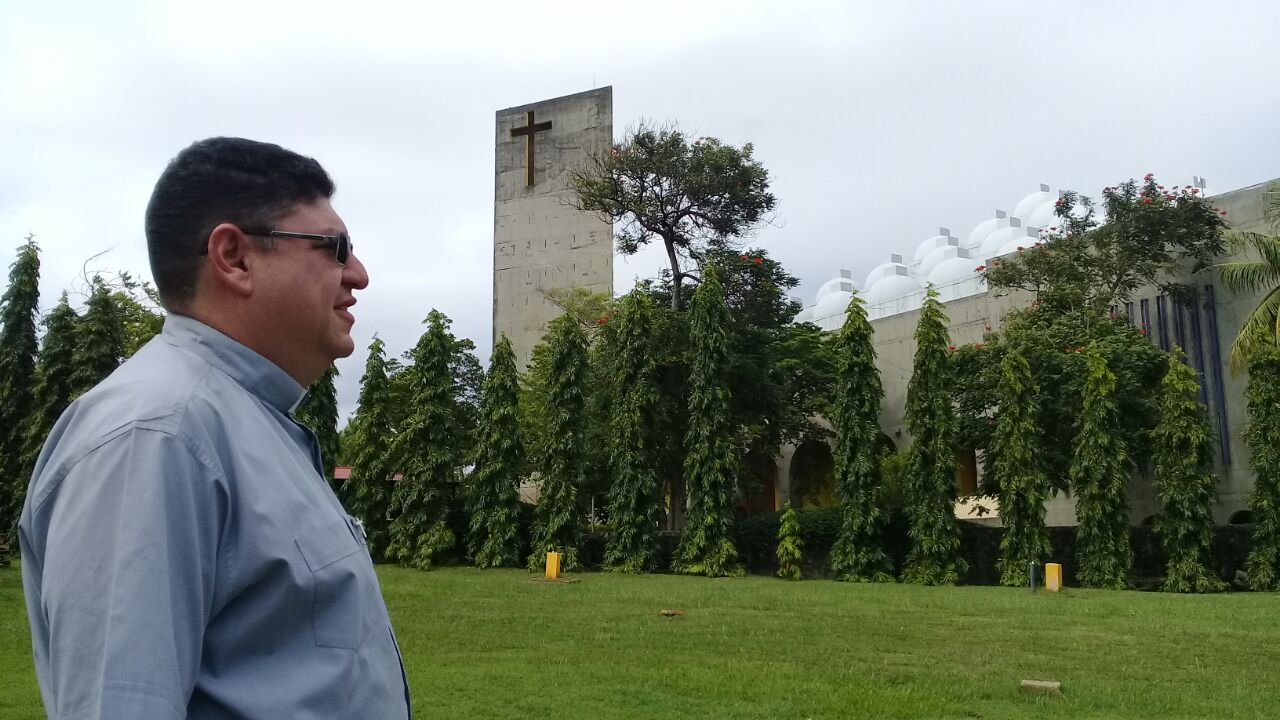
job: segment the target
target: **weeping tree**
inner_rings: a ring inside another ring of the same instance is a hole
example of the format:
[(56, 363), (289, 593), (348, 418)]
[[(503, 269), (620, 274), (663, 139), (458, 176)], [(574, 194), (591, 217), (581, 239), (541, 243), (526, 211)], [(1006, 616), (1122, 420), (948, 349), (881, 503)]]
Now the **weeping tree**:
[(849, 303), (844, 324), (833, 340), (836, 368), (836, 391), (833, 403), (832, 421), (835, 438), (835, 489), (841, 504), (841, 528), (831, 553), (831, 568), (837, 579), (857, 581), (885, 581), (893, 579), (888, 573), (890, 564), (883, 545), (882, 528), (885, 517), (881, 494), (881, 463), (879, 414), (883, 391), (875, 359), (872, 330), (861, 298), (855, 295)]
[(446, 522), (446, 514), (456, 486), (466, 437), (459, 426), (455, 378), (451, 370), (457, 343), (449, 331), (450, 320), (437, 310), (431, 310), (425, 322), (429, 326), (410, 353), (413, 365), (405, 369), (410, 412), (392, 444), (390, 454), (392, 466), (400, 468), (403, 477), (392, 493), (390, 514), (394, 518), (390, 526), (388, 555), (401, 563), (420, 569), (430, 569), (440, 556), (454, 547), (456, 538)]
[(689, 386), (689, 425), (685, 442), (684, 473), (688, 496), (688, 510), (674, 565), (677, 572), (716, 577), (743, 573), (733, 541), (732, 490), (738, 467), (738, 453), (733, 441), (733, 429), (730, 418), (731, 392), (727, 377), (729, 362), (729, 315), (715, 266), (708, 266), (690, 305), (691, 367)]
[(800, 580), (804, 577), (801, 566), (802, 554), (802, 543), (799, 533), (798, 515), (789, 500), (784, 506), (784, 510), (781, 517), (777, 539), (776, 557), (779, 568), (776, 574), (782, 578), (790, 580)]
[(394, 433), (391, 391), (383, 341), (375, 336), (371, 344), (361, 384), (358, 409), (348, 429), (352, 462), (350, 476), (338, 487), (338, 494), (348, 511), (361, 520), (364, 525), (370, 555), (381, 558), (388, 545), (389, 521), (387, 516), (390, 506), (394, 468), (389, 464), (389, 453)]
[(322, 462), (322, 470), (326, 482), (332, 483), (337, 456), (339, 451), (338, 414), (335, 379), (338, 374), (336, 366), (330, 365), (317, 381), (311, 385), (294, 414), (296, 420), (308, 428), (316, 435), (319, 445)]
[(1246, 395), (1250, 420), (1246, 434), (1254, 477), (1250, 506), (1254, 521), (1253, 544), (1246, 566), (1250, 584), (1255, 590), (1280, 591), (1280, 347), (1268, 346), (1255, 350), (1248, 366), (1249, 376)]
[(1069, 479), (1076, 493), (1078, 580), (1083, 587), (1113, 589), (1124, 589), (1131, 560), (1127, 502), (1125, 492), (1130, 472), (1129, 448), (1122, 435), (1115, 392), (1116, 378), (1096, 344), (1091, 344), (1085, 354), (1086, 372), (1081, 412), (1077, 424)]
[(540, 480), (539, 499), (536, 507), (528, 567), (535, 572), (545, 568), (546, 554), (553, 551), (562, 553), (561, 568), (568, 572), (578, 567), (582, 534), (583, 514), (578, 495), (585, 481), (586, 455), (586, 401), (584, 392), (588, 370), (587, 339), (578, 321), (566, 313), (548, 324), (545, 407), (546, 434), (543, 446), (538, 454)]
[(953, 440), (955, 423), (949, 379), (947, 319), (935, 289), (929, 286), (915, 333), (916, 348), (907, 397), (906, 424), (912, 437), (907, 468), (911, 546), (903, 573), (904, 581), (929, 585), (953, 585), (968, 567), (960, 556), (960, 537), (954, 509), (957, 493)]
[(998, 564), (1003, 585), (1022, 586), (1028, 584), (1030, 565), (1043, 563), (1050, 556), (1051, 546), (1044, 520), (1049, 488), (1039, 458), (1040, 430), (1036, 423), (1038, 398), (1038, 388), (1032, 376), (1029, 363), (1021, 353), (1011, 349), (1002, 358), (997, 389), (999, 410), (993, 437), (994, 471), (1000, 491), (1000, 509), (1004, 532), (1001, 543), (1001, 558)]
[(84, 312), (76, 329), (77, 336), (72, 372), (73, 398), (88, 391), (104, 379), (118, 367), (125, 354), (127, 337), (124, 322), (124, 315), (114, 293), (101, 277), (95, 276), (91, 281), (91, 290)]
[(1212, 452), (1213, 435), (1206, 408), (1198, 399), (1199, 385), (1196, 372), (1180, 360), (1181, 350), (1174, 348), (1160, 393), (1160, 418), (1154, 432), (1155, 493), (1161, 507), (1155, 522), (1155, 531), (1168, 555), (1164, 590), (1172, 592), (1211, 592), (1223, 589), (1223, 583), (1213, 576), (1206, 564), (1211, 547), (1213, 522), (1211, 507), (1216, 495), (1217, 478), (1214, 472)]
[(622, 298), (617, 315), (607, 323), (614, 329), (611, 343), (613, 375), (610, 386), (614, 389), (610, 416), (611, 440), (610, 467), (612, 474), (608, 511), (610, 529), (605, 557), (605, 567), (622, 572), (648, 572), (656, 565), (658, 523), (660, 518), (661, 487), (655, 437), (656, 413), (659, 400), (654, 352), (652, 303), (647, 293), (631, 292)]
[(470, 521), (467, 539), (468, 553), (476, 567), (491, 568), (517, 565), (519, 560), (520, 540), (518, 529), (518, 489), (524, 461), (523, 445), (519, 425), (518, 400), (519, 387), (514, 352), (508, 338), (503, 334), (494, 348), (481, 393), (474, 469), (467, 481), (467, 504)]
[(27, 236), (27, 242), (17, 249), (17, 257), (10, 267), (9, 283), (0, 299), (0, 513), (0, 541), (9, 535), (18, 518), (28, 478), (20, 478), (24, 435), (32, 409), (38, 347), (36, 325), (39, 309), (39, 249), (32, 236)]

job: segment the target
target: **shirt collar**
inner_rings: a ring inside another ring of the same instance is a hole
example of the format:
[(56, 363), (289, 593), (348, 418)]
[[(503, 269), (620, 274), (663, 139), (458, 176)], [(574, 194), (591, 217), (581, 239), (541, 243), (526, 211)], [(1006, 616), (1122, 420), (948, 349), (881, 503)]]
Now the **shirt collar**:
[(192, 318), (171, 312), (166, 316), (162, 336), (168, 343), (191, 351), (281, 412), (291, 413), (305, 396), (306, 389), (281, 368), (255, 351), (206, 324)]

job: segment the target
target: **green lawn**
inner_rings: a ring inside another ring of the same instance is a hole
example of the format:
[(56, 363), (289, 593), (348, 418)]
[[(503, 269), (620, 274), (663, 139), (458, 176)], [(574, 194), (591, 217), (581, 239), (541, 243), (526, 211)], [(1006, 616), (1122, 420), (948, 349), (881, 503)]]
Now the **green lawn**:
[[(532, 581), (525, 572), (454, 568), (425, 573), (385, 567), (380, 573), (406, 661), (418, 717), (427, 718), (1194, 718), (1259, 718), (1276, 716), (1280, 692), (1275, 676), (1280, 667), (1280, 596), (1270, 594), (1195, 596), (1075, 590), (1059, 595), (986, 587), (939, 588), (784, 581), (761, 577), (721, 580), (659, 576), (578, 575), (570, 585)], [(0, 717), (11, 720), (42, 718), (31, 662), (17, 568), (0, 568)], [(1024, 678), (1062, 681), (1063, 698), (1020, 696), (1017, 685)], [(688, 615), (666, 619), (658, 614), (662, 608), (683, 609)]]

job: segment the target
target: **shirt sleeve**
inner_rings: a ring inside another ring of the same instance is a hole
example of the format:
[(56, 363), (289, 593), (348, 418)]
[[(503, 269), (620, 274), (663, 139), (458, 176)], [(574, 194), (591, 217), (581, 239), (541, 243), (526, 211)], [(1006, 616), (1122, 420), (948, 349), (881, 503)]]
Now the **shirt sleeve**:
[(136, 720), (140, 718), (185, 718), (200, 661), (203, 635), (212, 610), (222, 524), (228, 508), (225, 487), (211, 465), (180, 438), (167, 432), (134, 428), (108, 441), (74, 464), (45, 504), (40, 595), (47, 635), (44, 663), (48, 675), (40, 679), (50, 717), (69, 720)]

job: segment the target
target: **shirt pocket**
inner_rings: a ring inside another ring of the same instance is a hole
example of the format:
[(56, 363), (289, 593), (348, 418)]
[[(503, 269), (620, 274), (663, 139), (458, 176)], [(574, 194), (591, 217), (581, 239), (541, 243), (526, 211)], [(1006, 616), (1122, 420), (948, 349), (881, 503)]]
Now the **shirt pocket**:
[(312, 622), (317, 646), (357, 650), (363, 638), (366, 586), (368, 579), (363, 571), (359, 545), (346, 524), (334, 522), (303, 533), (295, 538), (297, 546), (312, 575), (313, 593)]

